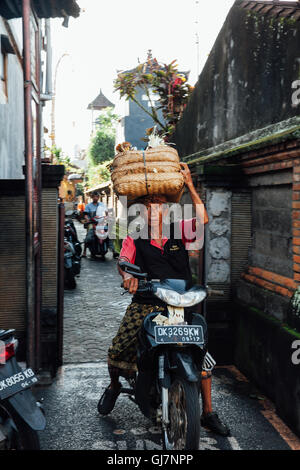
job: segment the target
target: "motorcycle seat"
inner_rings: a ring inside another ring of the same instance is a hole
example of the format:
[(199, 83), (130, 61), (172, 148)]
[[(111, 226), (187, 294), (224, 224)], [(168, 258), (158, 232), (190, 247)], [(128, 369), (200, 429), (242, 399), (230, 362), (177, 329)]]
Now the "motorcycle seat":
[(8, 330), (0, 330), (0, 340), (3, 340), (11, 336), (15, 333), (15, 329), (10, 329)]

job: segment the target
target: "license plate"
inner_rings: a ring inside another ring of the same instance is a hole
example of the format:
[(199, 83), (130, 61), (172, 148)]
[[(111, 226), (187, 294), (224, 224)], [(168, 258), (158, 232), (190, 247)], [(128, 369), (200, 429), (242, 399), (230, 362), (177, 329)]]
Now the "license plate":
[(38, 382), (38, 380), (31, 368), (28, 368), (17, 373), (9, 377), (3, 378), (5, 379), (0, 378), (0, 399), (2, 400), (7, 398), (21, 391), (30, 387)]
[(200, 325), (187, 325), (183, 326), (171, 325), (169, 326), (155, 326), (155, 339), (156, 343), (174, 343), (197, 344), (204, 344), (203, 327)]

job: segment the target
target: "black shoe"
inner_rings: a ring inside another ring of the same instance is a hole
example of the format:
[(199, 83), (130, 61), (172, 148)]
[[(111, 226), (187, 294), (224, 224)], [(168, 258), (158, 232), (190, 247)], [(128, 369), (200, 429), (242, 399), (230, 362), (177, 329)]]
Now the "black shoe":
[(230, 435), (230, 431), (228, 427), (223, 423), (222, 422), (218, 416), (217, 413), (213, 412), (215, 413), (210, 413), (201, 416), (201, 426), (207, 428), (213, 432), (222, 436), (228, 436)]
[(110, 413), (113, 409), (115, 405), (115, 403), (120, 393), (121, 387), (121, 383), (120, 386), (118, 390), (115, 390), (110, 388), (106, 388), (98, 403), (98, 412), (102, 415), (106, 415)]

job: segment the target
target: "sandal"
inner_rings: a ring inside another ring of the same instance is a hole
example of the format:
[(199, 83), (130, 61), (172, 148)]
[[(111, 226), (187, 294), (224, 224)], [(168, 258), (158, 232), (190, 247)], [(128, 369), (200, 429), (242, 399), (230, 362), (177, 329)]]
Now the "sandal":
[(221, 421), (217, 413), (209, 413), (201, 416), (201, 426), (205, 427), (212, 431), (213, 432), (222, 436), (228, 436), (230, 435), (230, 431), (228, 427)]
[(121, 383), (118, 391), (115, 390), (110, 388), (106, 388), (98, 403), (98, 412), (102, 415), (106, 415), (110, 413), (113, 409), (115, 405), (115, 403), (120, 393), (121, 389)]

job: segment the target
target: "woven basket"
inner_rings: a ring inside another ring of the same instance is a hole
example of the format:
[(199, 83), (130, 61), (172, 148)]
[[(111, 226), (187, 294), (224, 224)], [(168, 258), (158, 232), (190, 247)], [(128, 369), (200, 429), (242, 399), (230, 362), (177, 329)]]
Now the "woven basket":
[[(151, 162), (167, 162), (165, 161), (175, 162), (179, 163), (180, 160), (177, 151), (171, 147), (165, 146), (158, 146), (158, 147), (144, 151), (146, 163)], [(131, 163), (136, 163), (140, 162), (143, 163), (143, 151), (134, 151), (130, 150), (132, 151), (127, 151), (117, 154), (114, 159), (112, 164), (114, 169), (122, 165), (127, 165)]]
[[(131, 163), (127, 165), (119, 165), (112, 173), (111, 177), (113, 182), (118, 182), (119, 178), (127, 175), (144, 174), (145, 172), (145, 168), (144, 163)], [(167, 161), (168, 162), (148, 162), (146, 165), (147, 176), (151, 174), (165, 173), (180, 172), (180, 167), (179, 163), (175, 162), (171, 162)]]
[(119, 195), (127, 196), (129, 199), (133, 199), (150, 194), (159, 194), (173, 197), (173, 198), (179, 195), (183, 188), (184, 184), (183, 178), (181, 174), (176, 172), (168, 172), (170, 173), (148, 174), (147, 179), (147, 187), (146, 184), (145, 174), (126, 175), (118, 179), (118, 182), (114, 183), (115, 192)]
[[(184, 185), (184, 181), (179, 162), (179, 157), (176, 150), (167, 146), (160, 146), (146, 151), (126, 151), (116, 155), (113, 162), (113, 170), (111, 176), (116, 194), (120, 196), (127, 196), (129, 200), (144, 196), (151, 194), (156, 194), (165, 195), (170, 202), (178, 202), (182, 194)], [(143, 153), (145, 157), (145, 163), (144, 161)]]

